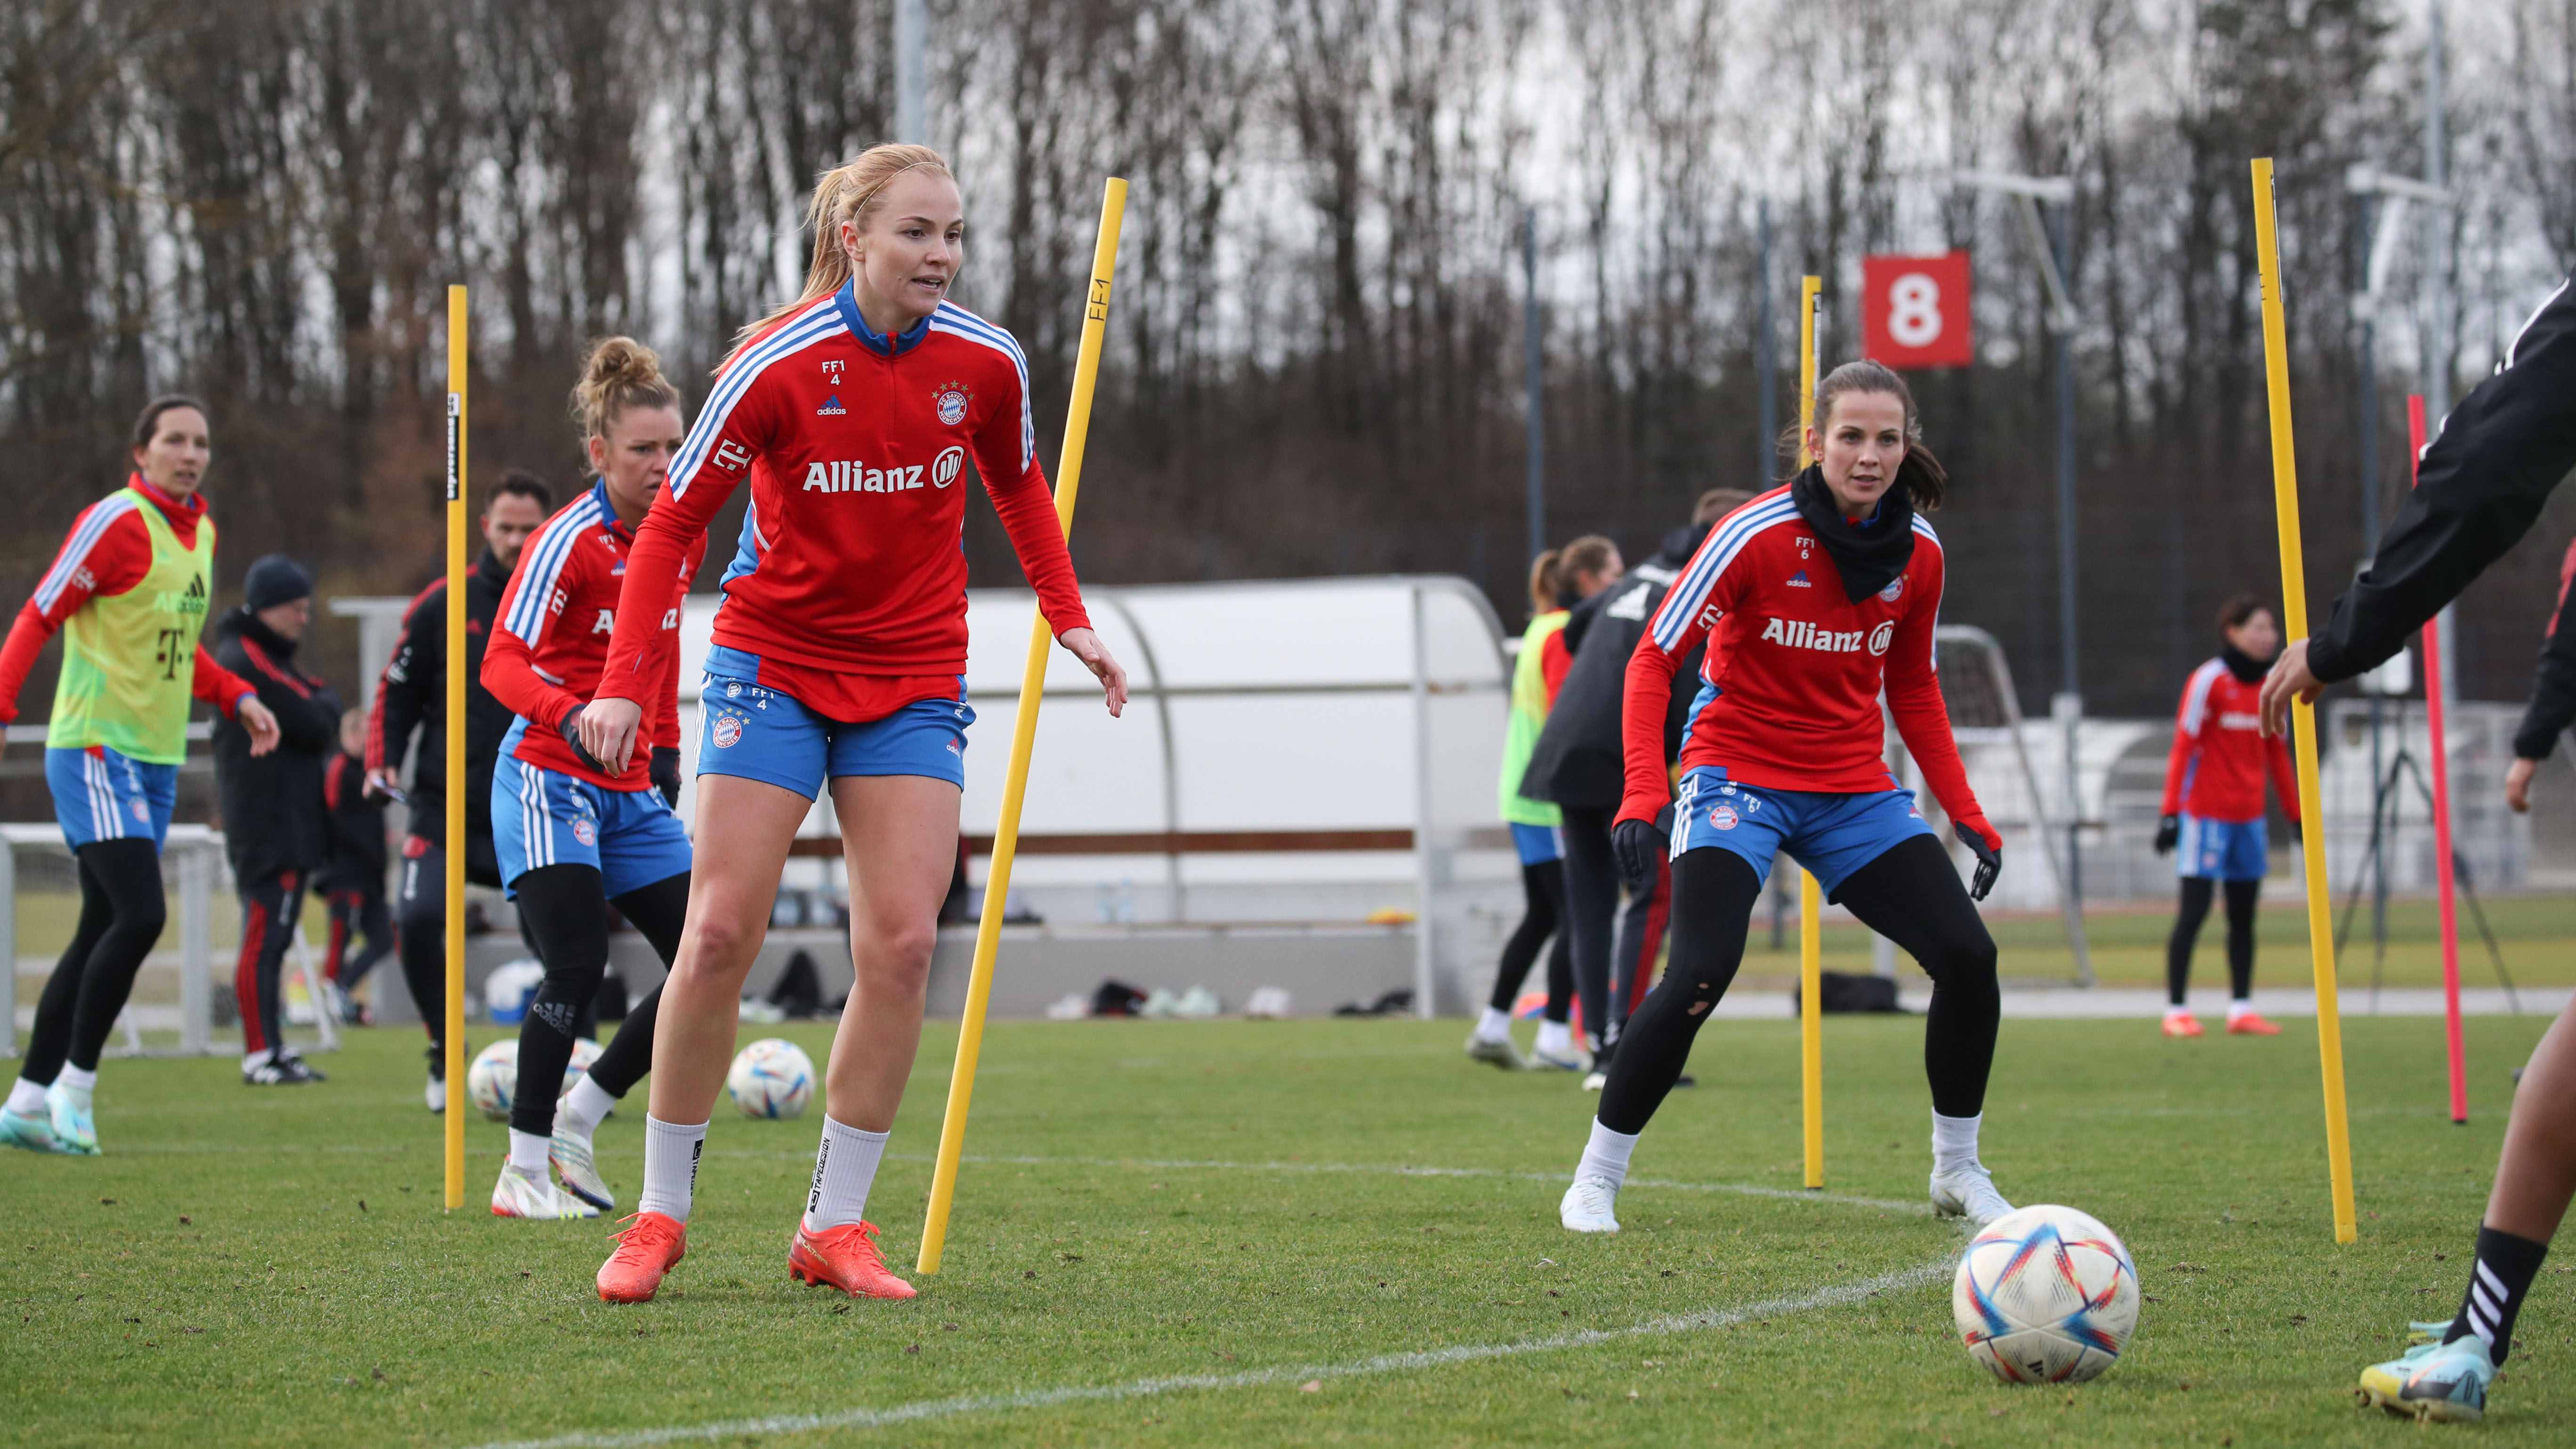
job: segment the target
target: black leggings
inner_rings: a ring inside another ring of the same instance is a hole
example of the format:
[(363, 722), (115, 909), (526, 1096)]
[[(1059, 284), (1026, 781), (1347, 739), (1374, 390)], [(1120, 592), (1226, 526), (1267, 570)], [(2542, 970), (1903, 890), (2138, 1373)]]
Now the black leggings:
[[(2186, 1004), (2192, 957), (2198, 934), (2211, 908), (2213, 880), (2185, 877), (2181, 882), (2180, 905), (2168, 945), (2168, 982), (2170, 1003), (2177, 1008)], [(2250, 1000), (2255, 948), (2254, 931), (2261, 881), (2257, 880), (2225, 880), (2228, 960), (2232, 998)]]
[(166, 924), (166, 904), (157, 845), (149, 839), (119, 838), (85, 844), (74, 851), (82, 903), (75, 934), (43, 989), (19, 1076), (42, 1085), (51, 1085), (65, 1063), (86, 1071), (95, 1070), (116, 1018), (127, 1003), (135, 977)]
[[(560, 864), (529, 871), (514, 882), (520, 919), (535, 940), (546, 972), (522, 1023), (511, 1123), (513, 1130), (544, 1136), (552, 1133), (558, 1095), (583, 1019), (596, 1000), (608, 961), (608, 905), (599, 871), (588, 865)], [(614, 898), (619, 912), (648, 938), (667, 965), (676, 955), (691, 878), (685, 871)], [(658, 1008), (659, 988), (626, 1020), (591, 1072), (605, 1090), (619, 1097), (649, 1070), (653, 1027)]]
[[(327, 894), (331, 935), (323, 974), (346, 991), (352, 991), (380, 961), (394, 950), (394, 935), (384, 891), (379, 883), (375, 889), (359, 888), (332, 889)], [(362, 937), (365, 945), (353, 955), (350, 951), (352, 938)]]
[(1564, 885), (1562, 861), (1549, 861), (1521, 866), (1525, 898), (1525, 917), (1505, 944), (1489, 1005), (1508, 1014), (1542, 946), (1553, 938), (1546, 975), (1548, 995), (1546, 1019), (1562, 1024), (1567, 1020), (1572, 979), (1568, 933), (1562, 929)]
[[(1914, 836), (1893, 846), (1844, 881), (1834, 896), (1867, 925), (1911, 953), (1935, 983), (1925, 1033), (1924, 1060), (1935, 1113), (1956, 1118), (1979, 1115), (1991, 1066), (2000, 1007), (1995, 948), (1942, 845), (1930, 836)], [(1597, 1116), (1602, 1125), (1620, 1133), (1640, 1133), (1680, 1076), (1696, 1034), (1740, 967), (1752, 907), (1762, 888), (1753, 868), (1733, 852), (1706, 846), (1686, 852), (1672, 867), (1671, 947), (1666, 974), (1632, 1018), (1610, 1068)]]
[(1566, 931), (1570, 938), (1571, 967), (1585, 1034), (1598, 1046), (1616, 1040), (1609, 997), (1613, 938), (1621, 885), (1610, 838), (1615, 808), (1564, 806), (1562, 832), (1565, 856)]

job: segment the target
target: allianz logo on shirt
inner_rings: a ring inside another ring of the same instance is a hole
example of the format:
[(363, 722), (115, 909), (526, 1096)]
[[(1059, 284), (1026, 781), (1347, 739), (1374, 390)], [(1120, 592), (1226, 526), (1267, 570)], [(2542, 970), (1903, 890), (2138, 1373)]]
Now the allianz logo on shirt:
[(2257, 713), (2242, 711), (2222, 711), (2219, 717), (2220, 728), (2229, 730), (2256, 731), (2260, 729), (2260, 719)]
[(1835, 631), (1821, 629), (1811, 622), (1767, 617), (1761, 640), (1781, 644), (1785, 647), (1832, 653), (1858, 653), (1865, 648), (1871, 655), (1884, 655), (1892, 640), (1894, 623), (1883, 621), (1870, 630)]
[(954, 483), (961, 474), (965, 455), (962, 446), (951, 446), (942, 451), (926, 470), (922, 465), (873, 467), (859, 460), (814, 461), (809, 464), (802, 491), (829, 493), (863, 492), (884, 493), (915, 490), (927, 486), (944, 489)]

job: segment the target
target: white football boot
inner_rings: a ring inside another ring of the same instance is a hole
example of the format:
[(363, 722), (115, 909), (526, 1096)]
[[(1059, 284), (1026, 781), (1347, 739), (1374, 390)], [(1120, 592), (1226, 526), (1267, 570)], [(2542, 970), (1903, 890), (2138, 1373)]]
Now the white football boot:
[(616, 1205), (614, 1194), (596, 1167), (591, 1133), (577, 1129), (559, 1107), (549, 1146), (550, 1161), (561, 1177), (563, 1187), (575, 1197), (602, 1211), (613, 1211)]
[(1569, 1186), (1560, 1204), (1560, 1223), (1568, 1231), (1588, 1233), (1615, 1234), (1621, 1229), (1613, 1213), (1617, 1189), (1604, 1179), (1579, 1177)]
[(1929, 1179), (1930, 1200), (1937, 1217), (1964, 1218), (1971, 1226), (1981, 1228), (2016, 1210), (1994, 1186), (1990, 1172), (1979, 1163), (1945, 1173), (1936, 1171)]
[(548, 1177), (532, 1177), (521, 1174), (505, 1162), (495, 1186), (491, 1201), (491, 1210), (494, 1216), (535, 1219), (565, 1219), (594, 1218), (600, 1215), (600, 1209), (564, 1191)]

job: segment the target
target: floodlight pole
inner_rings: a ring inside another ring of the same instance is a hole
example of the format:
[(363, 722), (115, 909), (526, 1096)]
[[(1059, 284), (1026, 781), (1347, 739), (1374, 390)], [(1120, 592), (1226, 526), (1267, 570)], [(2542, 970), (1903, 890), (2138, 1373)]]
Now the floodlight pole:
[[(2051, 706), (2062, 727), (2063, 783), (2067, 807), (2065, 889), (2079, 912), (2083, 895), (2080, 854), (2081, 807), (2078, 756), (2082, 707), (2078, 629), (2074, 418), (2075, 396), (2071, 354), (2077, 320), (2066, 282), (2071, 260), (2072, 179), (1967, 170), (1954, 173), (1954, 185), (2014, 196), (2047, 293), (2046, 325), (2053, 341), (2056, 426), (2055, 455), (2060, 642), (2060, 688)], [(2043, 224), (2042, 202), (2055, 203), (2054, 225)]]
[(1527, 559), (1533, 562), (1546, 547), (1545, 518), (1545, 464), (1543, 384), (1544, 351), (1537, 277), (1536, 208), (1525, 206), (1522, 219), (1522, 244), (1525, 287), (1525, 364), (1527, 399), (1526, 462), (1526, 507)]
[(894, 17), (895, 43), (895, 131), (898, 142), (921, 145), (929, 144), (926, 110), (926, 0), (896, 0)]
[(1753, 491), (1759, 493), (1774, 486), (1779, 468), (1779, 434), (1776, 341), (1776, 326), (1772, 294), (1774, 242), (1769, 198), (1763, 197), (1757, 202), (1757, 226), (1759, 253), (1756, 287), (1758, 303), (1758, 329), (1755, 341), (1755, 368), (1758, 380), (1758, 408), (1757, 471)]

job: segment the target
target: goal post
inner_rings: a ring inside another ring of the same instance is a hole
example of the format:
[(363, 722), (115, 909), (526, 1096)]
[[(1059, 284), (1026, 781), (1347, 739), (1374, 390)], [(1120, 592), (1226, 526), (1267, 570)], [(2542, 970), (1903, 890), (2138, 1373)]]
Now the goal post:
[(2080, 905), (2070, 886), (2070, 874), (2059, 843), (2073, 839), (2056, 828), (2025, 739), (2024, 722), (2004, 648), (1992, 634), (1976, 626), (1949, 624), (1936, 627), (1937, 670), (1953, 730), (2003, 736), (2009, 745), (2034, 841), (2055, 886), (2080, 986), (2097, 984)]

